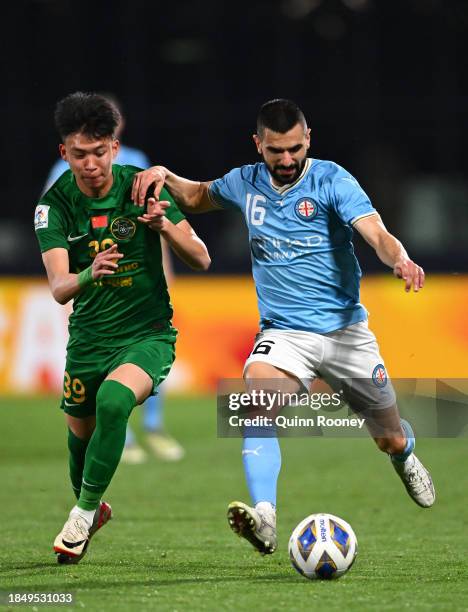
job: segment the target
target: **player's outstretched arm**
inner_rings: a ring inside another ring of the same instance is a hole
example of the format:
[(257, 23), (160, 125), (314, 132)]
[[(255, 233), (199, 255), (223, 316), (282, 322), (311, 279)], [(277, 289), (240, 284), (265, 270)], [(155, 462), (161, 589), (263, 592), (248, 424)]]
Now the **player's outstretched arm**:
[(201, 213), (220, 209), (213, 204), (209, 196), (208, 191), (211, 182), (202, 182), (192, 181), (176, 175), (163, 166), (154, 166), (135, 175), (132, 190), (132, 201), (139, 206), (143, 206), (149, 188), (154, 184), (154, 195), (157, 200), (164, 185), (168, 188), (174, 198), (179, 206), (184, 212), (195, 213)]
[(201, 240), (187, 221), (183, 220), (176, 224), (172, 223), (165, 215), (165, 211), (171, 204), (165, 201), (156, 201), (155, 198), (149, 198), (148, 203), (148, 211), (137, 219), (154, 231), (159, 232), (179, 258), (190, 267), (195, 270), (205, 271), (209, 268), (211, 261), (206, 245)]
[(368, 243), (374, 248), (381, 261), (392, 268), (395, 276), (401, 278), (405, 281), (405, 291), (409, 292), (412, 286), (415, 293), (424, 286), (425, 276), (423, 269), (410, 259), (402, 244), (391, 234), (386, 229), (379, 215), (373, 215), (357, 220), (354, 226)]
[(69, 273), (69, 262), (68, 251), (63, 248), (54, 248), (44, 252), (42, 256), (43, 262), (47, 273), (50, 289), (55, 300), (62, 305), (75, 297), (85, 288), (104, 276), (114, 274), (118, 267), (117, 261), (124, 256), (117, 249), (117, 245), (113, 245), (104, 251), (97, 254), (90, 266), (78, 274)]

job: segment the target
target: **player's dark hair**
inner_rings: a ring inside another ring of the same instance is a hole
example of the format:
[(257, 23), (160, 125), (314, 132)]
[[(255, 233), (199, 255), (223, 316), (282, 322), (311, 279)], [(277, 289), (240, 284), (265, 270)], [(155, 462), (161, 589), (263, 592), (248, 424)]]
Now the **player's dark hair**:
[(63, 141), (68, 135), (80, 132), (94, 139), (105, 137), (113, 137), (121, 121), (121, 115), (116, 105), (108, 98), (100, 94), (92, 93), (75, 92), (60, 100), (57, 104), (55, 111), (55, 125)]
[(285, 99), (273, 99), (263, 104), (261, 107), (257, 117), (257, 133), (261, 136), (266, 128), (278, 133), (286, 133), (299, 123), (306, 129), (306, 121), (302, 111), (293, 101)]

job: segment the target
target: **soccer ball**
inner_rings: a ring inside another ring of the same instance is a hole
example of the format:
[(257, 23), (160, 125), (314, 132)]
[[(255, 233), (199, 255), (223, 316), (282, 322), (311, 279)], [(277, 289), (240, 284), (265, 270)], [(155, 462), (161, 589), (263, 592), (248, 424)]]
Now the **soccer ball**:
[(351, 526), (345, 520), (330, 514), (320, 513), (310, 515), (300, 522), (294, 530), (289, 541), (289, 555), (293, 566), (300, 574), (309, 579), (327, 579), (338, 578), (347, 572), (354, 562), (357, 552), (357, 539)]

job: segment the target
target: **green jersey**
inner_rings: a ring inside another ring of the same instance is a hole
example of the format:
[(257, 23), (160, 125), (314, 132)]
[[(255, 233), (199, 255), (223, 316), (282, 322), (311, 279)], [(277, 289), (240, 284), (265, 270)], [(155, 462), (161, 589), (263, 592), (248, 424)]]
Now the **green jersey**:
[[(109, 346), (123, 346), (153, 330), (159, 330), (167, 326), (172, 316), (172, 311), (162, 266), (161, 246), (159, 233), (151, 230), (136, 219), (143, 213), (142, 208), (134, 205), (131, 199), (131, 191), (134, 174), (140, 169), (130, 166), (113, 165), (113, 185), (106, 196), (97, 199), (85, 196), (78, 188), (71, 170), (67, 170), (41, 198), (35, 212), (35, 229), (42, 253), (56, 247), (65, 249), (69, 252), (70, 272), (77, 273), (90, 266), (97, 253), (115, 244), (124, 257), (118, 261), (119, 266), (114, 275), (105, 276), (84, 289), (74, 298), (73, 311), (69, 321), (70, 340), (104, 343)], [(170, 201), (170, 207), (166, 211), (167, 218), (176, 225), (185, 218), (168, 192), (163, 188), (159, 199)]]

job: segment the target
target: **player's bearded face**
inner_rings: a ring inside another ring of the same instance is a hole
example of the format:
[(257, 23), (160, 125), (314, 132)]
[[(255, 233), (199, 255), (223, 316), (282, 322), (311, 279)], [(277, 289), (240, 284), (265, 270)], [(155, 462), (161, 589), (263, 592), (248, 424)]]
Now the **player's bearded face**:
[(282, 184), (287, 184), (295, 182), (301, 174), (306, 162), (306, 155), (300, 160), (292, 160), (290, 164), (287, 165), (280, 162), (274, 165), (270, 165), (264, 157), (263, 158), (275, 182)]
[(258, 151), (262, 156), (263, 160), (272, 176), (274, 182), (278, 185), (283, 185), (292, 183), (297, 180), (304, 168), (307, 157), (307, 152), (310, 142), (309, 130), (301, 124), (298, 124), (286, 133), (278, 133), (266, 128), (261, 137), (257, 136), (254, 137)]

